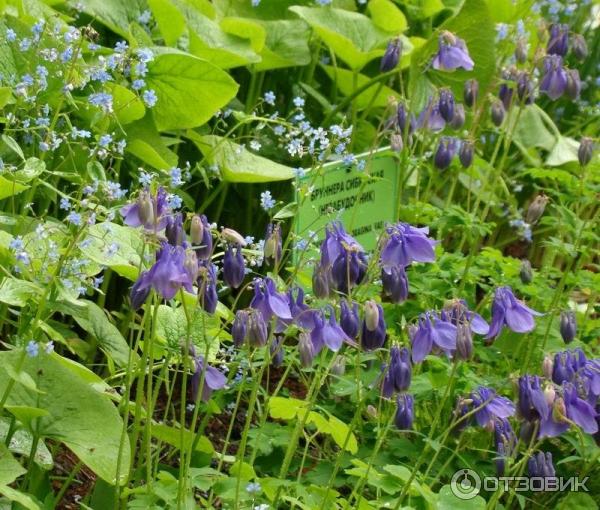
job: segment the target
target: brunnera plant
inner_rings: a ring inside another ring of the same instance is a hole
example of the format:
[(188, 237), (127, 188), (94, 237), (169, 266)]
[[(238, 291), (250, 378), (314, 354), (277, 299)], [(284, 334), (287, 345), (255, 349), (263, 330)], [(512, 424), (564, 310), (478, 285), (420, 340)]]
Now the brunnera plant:
[[(11, 508), (328, 508), (597, 507), (600, 415), (599, 221), (600, 163), (595, 152), (598, 124), (598, 7), (590, 2), (416, 2), (397, 0), (197, 0), (34, 2), (0, 5), (0, 341), (0, 502)], [(354, 218), (369, 214), (360, 201), (369, 186), (382, 180), (373, 155), (382, 154), (393, 162), (393, 211), (370, 236), (355, 227)], [(351, 176), (354, 201), (334, 198), (339, 187), (324, 184), (333, 167)], [(466, 476), (518, 478), (527, 484), (468, 485)], [(319, 219), (305, 231), (298, 231), (298, 217), (317, 210)]]

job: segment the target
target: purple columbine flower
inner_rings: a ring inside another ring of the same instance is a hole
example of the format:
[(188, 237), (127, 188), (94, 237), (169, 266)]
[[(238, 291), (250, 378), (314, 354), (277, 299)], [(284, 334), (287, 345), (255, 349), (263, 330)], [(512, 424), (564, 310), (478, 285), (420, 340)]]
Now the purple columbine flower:
[(517, 441), (516, 435), (509, 421), (505, 418), (496, 418), (494, 421), (494, 440), (497, 454), (496, 463), (497, 472), (498, 476), (503, 476), (505, 472), (506, 462), (506, 458), (512, 456), (516, 447)]
[(456, 153), (458, 147), (457, 140), (453, 137), (449, 137), (445, 136), (441, 137), (434, 157), (434, 163), (436, 167), (440, 170), (444, 170), (448, 168), (452, 160)]
[(572, 383), (565, 382), (562, 387), (562, 397), (556, 396), (552, 407), (552, 411), (545, 420), (541, 420), (539, 434), (540, 437), (554, 437), (566, 432), (573, 422), (584, 430), (583, 431), (590, 434), (594, 434), (598, 432), (598, 424), (596, 420), (597, 415), (594, 407), (585, 400), (579, 396), (577, 389)]
[(333, 222), (326, 227), (326, 236), (321, 245), (321, 257), (319, 266), (316, 270), (323, 277), (327, 274), (329, 286), (342, 293), (347, 293), (349, 289), (362, 281), (366, 273), (367, 264), (366, 257), (363, 247), (351, 236), (346, 232), (340, 222)]
[(552, 55), (558, 55), (563, 57), (568, 53), (569, 31), (568, 25), (556, 23), (551, 25), (549, 32), (549, 38), (546, 50), (547, 54)]
[(227, 285), (233, 288), (238, 288), (243, 282), (245, 274), (245, 261), (243, 256), (241, 247), (239, 245), (235, 246), (229, 245), (225, 251), (223, 263), (223, 279)]
[(446, 127), (446, 122), (442, 116), (439, 109), (439, 102), (435, 102), (431, 97), (427, 105), (419, 114), (415, 122), (415, 127), (418, 129), (427, 129), (433, 132), (437, 132), (442, 130)]
[(587, 361), (586, 357), (582, 350), (578, 348), (578, 349), (559, 352), (555, 354), (552, 369), (552, 381), (558, 385), (561, 385), (565, 382), (573, 382), (577, 373), (586, 365)]
[(371, 299), (365, 303), (364, 312), (364, 317), (361, 330), (361, 346), (368, 351), (374, 350), (380, 348), (384, 345), (386, 337), (386, 326), (382, 307)]
[(390, 351), (390, 363), (385, 374), (382, 385), (382, 395), (387, 398), (390, 398), (394, 392), (403, 392), (408, 390), (411, 382), (412, 370), (409, 351), (405, 348), (400, 349), (398, 346), (393, 346)]
[(198, 287), (198, 296), (201, 307), (210, 314), (213, 314), (216, 310), (218, 303), (218, 296), (216, 287), (217, 281), (217, 269), (215, 265), (208, 260), (200, 260), (199, 262), (197, 283)]
[(380, 67), (380, 72), (387, 72), (393, 70), (398, 64), (402, 51), (402, 41), (400, 37), (396, 37), (389, 42), (387, 46), (386, 50), (381, 60)]
[(283, 363), (284, 359), (283, 336), (279, 335), (275, 335), (275, 337), (270, 346), (271, 363), (273, 367), (280, 367)]
[(240, 347), (244, 342), (247, 336), (248, 331), (249, 311), (245, 310), (238, 310), (236, 314), (232, 325), (231, 334), (235, 347)]
[(578, 69), (566, 69), (567, 76), (567, 80), (566, 91), (568, 96), (573, 100), (578, 100), (581, 90), (581, 81)]
[(496, 288), (494, 299), (492, 306), (492, 322), (486, 339), (494, 339), (498, 336), (505, 325), (514, 332), (521, 333), (526, 333), (532, 331), (535, 327), (534, 316), (541, 316), (542, 314), (528, 307), (521, 301), (515, 297), (510, 286)]
[(469, 54), (465, 41), (448, 31), (443, 31), (439, 37), (439, 45), (438, 52), (434, 58), (432, 64), (433, 68), (437, 70), (451, 71), (460, 68), (470, 71), (474, 68), (474, 63)]
[(123, 217), (123, 222), (127, 225), (133, 227), (144, 226), (145, 229), (155, 231), (163, 230), (167, 224), (167, 215), (168, 211), (167, 198), (167, 194), (163, 187), (159, 187), (154, 197), (148, 189), (141, 191), (135, 203), (122, 207), (120, 212)]
[(528, 473), (529, 477), (546, 478), (555, 478), (555, 470), (553, 465), (552, 454), (549, 452), (545, 452), (539, 451), (531, 456), (528, 460)]
[(254, 280), (254, 296), (250, 304), (252, 308), (260, 310), (265, 320), (270, 321), (273, 316), (283, 319), (293, 319), (288, 302), (285, 295), (277, 292), (274, 281), (268, 277), (267, 278)]
[(527, 105), (532, 104), (535, 100), (535, 87), (533, 82), (531, 78), (527, 72), (522, 72), (518, 74), (517, 83), (517, 94), (520, 101)]
[(313, 342), (309, 333), (305, 332), (301, 332), (299, 336), (298, 343), (298, 350), (300, 361), (303, 367), (306, 368), (312, 365), (312, 361), (317, 353), (316, 348)]
[(282, 333), (290, 324), (294, 323), (304, 329), (311, 330), (315, 325), (315, 321), (314, 317), (317, 312), (304, 303), (304, 290), (300, 287), (291, 287), (286, 294), (287, 302), (291, 313), (292, 319), (282, 319), (278, 318), (275, 330), (275, 333)]
[(441, 316), (434, 312), (426, 312), (420, 316), (418, 326), (412, 335), (412, 359), (414, 363), (419, 363), (431, 352), (434, 346), (449, 354), (456, 349), (457, 327), (446, 319), (445, 313)]
[(395, 416), (395, 424), (398, 429), (403, 430), (412, 430), (414, 419), (414, 399), (412, 395), (406, 393), (402, 393), (397, 395), (397, 408)]
[(354, 339), (358, 336), (360, 323), (358, 305), (359, 304), (353, 301), (351, 307), (346, 300), (342, 299), (340, 302), (340, 325), (343, 330), (350, 338)]
[(444, 308), (447, 317), (451, 323), (457, 326), (460, 324), (468, 324), (473, 333), (481, 335), (486, 335), (489, 331), (489, 324), (478, 314), (470, 310), (465, 300), (461, 299), (454, 299), (449, 305)]
[(328, 307), (329, 315), (328, 319), (325, 318), (323, 312), (319, 312), (315, 314), (315, 326), (311, 332), (311, 340), (314, 346), (315, 354), (318, 354), (325, 345), (332, 351), (337, 353), (344, 342), (348, 343), (352, 345), (357, 345), (346, 334), (337, 322), (334, 311), (332, 307)]
[(496, 418), (507, 418), (514, 415), (515, 411), (515, 405), (507, 398), (502, 396), (498, 396), (493, 389), (481, 386), (477, 390), (471, 393), (471, 398), (474, 408), (479, 408), (475, 413), (475, 418), (479, 426), (485, 427), (493, 423)]
[(505, 111), (509, 110), (511, 106), (514, 93), (514, 89), (506, 83), (502, 83), (499, 88), (498, 96), (501, 101)]
[(383, 267), (381, 271), (382, 287), (382, 296), (393, 303), (402, 303), (408, 298), (409, 290), (409, 284), (405, 269), (402, 265), (397, 266)]
[(213, 245), (213, 241), (210, 226), (205, 215), (194, 215), (191, 221), (190, 234), (190, 238), (198, 259), (203, 260), (209, 259), (212, 253)]
[(544, 92), (553, 100), (555, 100), (562, 96), (566, 89), (568, 76), (563, 66), (562, 56), (556, 55), (547, 55), (544, 60), (544, 75), (540, 83), (540, 91)]
[(517, 408), (520, 416), (527, 421), (531, 422), (536, 420), (547, 419), (550, 409), (544, 393), (541, 387), (540, 377), (526, 375), (519, 378), (519, 398)]
[(206, 402), (209, 400), (213, 391), (224, 388), (228, 379), (219, 370), (205, 362), (204, 357), (200, 355), (196, 355), (194, 346), (189, 347), (194, 360), (194, 365), (195, 369), (192, 378), (192, 393), (195, 402), (197, 400), (200, 387), (201, 378), (204, 371), (204, 379), (202, 387), (202, 400)]
[(428, 237), (429, 231), (428, 227), (417, 228), (405, 223), (400, 222), (393, 225), (389, 225), (386, 229), (388, 237), (383, 246), (380, 259), (381, 265), (385, 268), (401, 266), (405, 267), (409, 265), (413, 262), (435, 262), (435, 256), (434, 248), (437, 242)]
[(189, 292), (193, 292), (193, 281), (189, 274), (184, 267), (185, 257), (185, 250), (180, 246), (174, 247), (165, 242), (161, 246), (156, 255), (156, 261), (150, 270), (142, 273), (132, 288), (131, 294), (132, 304), (136, 309), (140, 307), (148, 296), (151, 287), (165, 299), (172, 299), (179, 290), (183, 287)]
[(177, 214), (167, 216), (166, 220), (165, 235), (169, 243), (174, 246), (179, 246), (183, 244), (186, 240), (185, 233), (183, 226), (183, 217), (181, 213), (175, 213)]
[(449, 123), (453, 120), (455, 109), (455, 102), (454, 95), (450, 89), (441, 89), (439, 93), (438, 111), (444, 120)]
[(248, 320), (248, 330), (247, 337), (250, 344), (255, 347), (263, 347), (267, 342), (269, 334), (269, 327), (261, 311), (257, 309), (250, 309)]

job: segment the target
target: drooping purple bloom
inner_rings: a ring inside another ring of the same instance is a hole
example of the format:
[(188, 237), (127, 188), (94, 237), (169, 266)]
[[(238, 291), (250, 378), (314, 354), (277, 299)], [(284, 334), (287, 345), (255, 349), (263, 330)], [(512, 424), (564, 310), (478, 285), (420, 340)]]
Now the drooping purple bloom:
[(451, 129), (457, 130), (462, 129), (465, 123), (466, 117), (464, 106), (461, 104), (457, 104), (454, 109), (454, 113), (452, 118), (449, 124), (453, 128)]
[(561, 312), (560, 319), (560, 333), (563, 340), (567, 344), (573, 341), (576, 335), (577, 329), (576, 317), (574, 311), (569, 310)]
[(397, 266), (383, 267), (381, 271), (383, 297), (394, 303), (402, 303), (408, 298), (409, 288), (409, 284), (405, 269), (401, 264)]
[[(366, 273), (367, 264), (366, 257), (363, 247), (351, 236), (346, 232), (340, 222), (332, 222), (326, 228), (326, 236), (320, 247), (321, 255), (319, 266), (315, 270), (323, 279), (326, 275), (328, 286), (342, 293), (347, 293), (349, 289), (362, 281)], [(317, 289), (321, 292), (325, 290), (324, 284), (322, 289)], [(315, 283), (313, 278), (313, 288)]]
[(183, 226), (183, 218), (181, 213), (177, 213), (173, 215), (168, 215), (166, 219), (165, 235), (170, 244), (174, 246), (179, 246), (183, 244), (185, 240), (185, 234)]
[(505, 325), (514, 332), (521, 333), (526, 333), (532, 331), (535, 327), (534, 316), (541, 316), (542, 314), (528, 307), (521, 301), (515, 297), (510, 286), (496, 288), (494, 299), (492, 306), (492, 322), (486, 339), (495, 339), (500, 333)]
[(494, 440), (497, 454), (496, 463), (497, 472), (498, 476), (504, 476), (506, 465), (506, 458), (512, 456), (516, 447), (517, 439), (513, 429), (509, 421), (505, 418), (496, 418), (494, 421)]
[(220, 372), (217, 368), (213, 367), (204, 361), (204, 357), (200, 355), (195, 356), (195, 350), (192, 345), (192, 354), (194, 357), (194, 365), (195, 369), (192, 378), (192, 390), (194, 401), (197, 400), (203, 373), (204, 373), (204, 380), (202, 386), (202, 400), (206, 402), (210, 399), (213, 391), (224, 388), (226, 384), (227, 380), (226, 376)]
[(548, 478), (555, 478), (555, 470), (553, 465), (552, 454), (549, 452), (545, 452), (539, 451), (531, 456), (528, 460), (528, 473), (529, 477)]
[(541, 437), (554, 437), (566, 432), (573, 422), (584, 430), (583, 431), (590, 434), (594, 434), (598, 432), (598, 424), (596, 420), (597, 416), (594, 407), (585, 400), (579, 396), (577, 389), (572, 383), (565, 382), (562, 387), (562, 397), (557, 396), (554, 401), (553, 410), (546, 419), (541, 421), (539, 435)]
[(473, 407), (478, 410), (475, 413), (475, 419), (480, 426), (485, 427), (492, 423), (497, 418), (507, 418), (514, 415), (515, 411), (515, 406), (508, 398), (498, 395), (493, 389), (481, 386), (477, 390), (471, 393), (471, 398), (473, 402)]
[(232, 326), (231, 335), (235, 346), (240, 347), (244, 342), (247, 336), (248, 330), (249, 312), (246, 310), (237, 310)]
[(284, 356), (283, 340), (283, 336), (279, 335), (275, 335), (274, 339), (270, 345), (271, 363), (273, 367), (278, 367), (283, 364)]
[(338, 352), (344, 342), (354, 345), (355, 344), (346, 334), (337, 322), (333, 309), (329, 306), (329, 318), (325, 319), (323, 312), (315, 313), (315, 326), (311, 332), (311, 339), (316, 353), (320, 352), (325, 345), (333, 352)]
[(285, 295), (277, 292), (274, 281), (268, 277), (267, 278), (254, 280), (254, 296), (250, 304), (252, 308), (257, 309), (261, 311), (265, 320), (270, 321), (273, 316), (283, 319), (293, 319), (288, 302)]
[(386, 326), (382, 306), (372, 301), (368, 301), (365, 305), (365, 318), (363, 319), (361, 331), (361, 346), (368, 351), (377, 349), (382, 347), (385, 342), (386, 336)]
[(238, 288), (244, 280), (245, 272), (245, 261), (243, 256), (241, 246), (233, 246), (229, 245), (225, 251), (223, 263), (223, 279), (227, 285), (233, 288)]
[(310, 367), (314, 358), (317, 353), (310, 334), (306, 332), (301, 332), (299, 336), (298, 345), (298, 350), (299, 356), (301, 363), (304, 368)]
[(167, 223), (167, 215), (168, 211), (167, 198), (167, 194), (163, 187), (159, 187), (154, 195), (147, 189), (141, 191), (135, 203), (122, 207), (120, 212), (123, 217), (123, 222), (127, 225), (133, 227), (143, 226), (146, 230), (159, 231), (164, 229)]
[(397, 408), (395, 416), (395, 424), (398, 429), (403, 430), (408, 430), (412, 429), (414, 420), (414, 399), (412, 395), (406, 393), (402, 393), (397, 395)]
[(581, 91), (581, 81), (578, 69), (566, 69), (567, 77), (566, 92), (570, 99), (574, 100), (578, 99)]
[(522, 72), (518, 74), (517, 83), (517, 94), (520, 101), (527, 105), (533, 103), (535, 99), (535, 87), (533, 82), (531, 78), (527, 72)]
[(544, 60), (544, 75), (540, 83), (540, 91), (544, 92), (553, 100), (555, 100), (562, 96), (566, 89), (568, 77), (563, 65), (562, 57), (558, 55), (547, 55)]
[(587, 362), (585, 355), (581, 349), (576, 349), (559, 352), (555, 354), (552, 369), (552, 381), (561, 386), (564, 382), (572, 382), (580, 369), (584, 368)]
[(403, 102), (399, 102), (396, 110), (396, 114), (393, 122), (400, 133), (404, 135), (405, 133), (409, 135), (415, 130), (416, 126), (416, 120), (413, 114), (408, 112), (404, 103)]
[(132, 304), (136, 307), (141, 306), (147, 297), (151, 287), (166, 300), (172, 299), (179, 290), (183, 287), (189, 292), (193, 292), (193, 281), (184, 266), (185, 258), (185, 250), (180, 246), (174, 247), (165, 242), (157, 252), (156, 257), (156, 261), (149, 271), (143, 272), (139, 277), (132, 289)]
[(380, 67), (380, 72), (387, 72), (393, 70), (398, 64), (402, 51), (402, 41), (400, 37), (398, 37), (391, 40), (388, 44), (385, 52), (381, 60)]
[(268, 325), (262, 313), (259, 309), (251, 309), (248, 318), (248, 332), (247, 337), (250, 344), (255, 347), (261, 347), (265, 345), (268, 339), (269, 331)]
[(505, 111), (509, 110), (511, 106), (514, 93), (514, 89), (506, 83), (502, 83), (499, 88), (498, 96), (501, 101)]
[(550, 409), (543, 391), (541, 387), (540, 377), (526, 375), (519, 378), (519, 397), (517, 409), (521, 417), (530, 422), (541, 419), (546, 419), (550, 413)]
[(278, 318), (275, 330), (276, 333), (282, 333), (290, 324), (294, 323), (304, 329), (311, 330), (315, 325), (314, 317), (317, 312), (309, 307), (304, 301), (304, 290), (300, 287), (292, 287), (286, 292), (286, 297), (292, 318), (290, 319), (282, 319)]
[(419, 114), (415, 122), (415, 127), (418, 129), (427, 129), (433, 132), (437, 132), (442, 130), (446, 127), (446, 123), (439, 110), (439, 103), (430, 98), (428, 104)]
[(457, 326), (461, 324), (468, 324), (473, 333), (481, 335), (486, 335), (489, 331), (489, 324), (478, 314), (470, 310), (465, 300), (461, 299), (455, 299), (447, 306), (444, 309), (446, 316), (451, 323)]
[(474, 63), (470, 56), (464, 40), (447, 31), (443, 31), (439, 37), (439, 45), (438, 52), (434, 58), (432, 64), (433, 68), (438, 70), (451, 71), (460, 68), (470, 71), (474, 68)]
[(563, 57), (568, 53), (569, 31), (568, 25), (556, 23), (551, 25), (549, 32), (549, 38), (546, 50), (547, 54), (552, 55), (558, 55)]
[(390, 351), (390, 363), (385, 374), (382, 385), (382, 395), (387, 398), (390, 398), (394, 392), (402, 392), (407, 391), (410, 386), (412, 373), (412, 368), (410, 360), (410, 354), (407, 348), (400, 349), (398, 346), (393, 346)]
[(465, 82), (464, 86), (464, 90), (463, 97), (465, 104), (469, 107), (473, 106), (477, 100), (479, 91), (479, 82), (475, 79), (470, 79)]
[(467, 168), (471, 166), (473, 160), (474, 152), (474, 143), (470, 140), (463, 140), (459, 152), (459, 159), (463, 168)]
[(380, 262), (383, 267), (387, 268), (400, 266), (405, 267), (409, 265), (413, 262), (435, 262), (435, 256), (434, 248), (437, 242), (428, 237), (429, 231), (428, 227), (417, 228), (405, 223), (400, 222), (393, 225), (389, 225), (386, 230), (388, 237), (381, 252)]
[(198, 291), (199, 303), (204, 310), (210, 314), (213, 314), (216, 310), (218, 304), (217, 283), (217, 269), (215, 265), (208, 260), (200, 260), (199, 262), (197, 283), (198, 287)]
[(444, 170), (449, 167), (451, 162), (453, 158), (456, 153), (458, 147), (457, 140), (453, 137), (449, 137), (445, 136), (441, 137), (436, 151), (434, 157), (434, 163), (436, 167), (440, 170)]
[(205, 215), (194, 215), (191, 221), (190, 238), (194, 249), (198, 258), (202, 260), (206, 260), (211, 257), (213, 246), (213, 241), (210, 226)]
[(454, 116), (455, 108), (455, 102), (454, 95), (450, 89), (441, 89), (439, 93), (438, 110), (443, 119), (447, 122), (451, 122)]
[(444, 319), (435, 312), (426, 312), (420, 316), (418, 326), (412, 337), (412, 358), (414, 363), (420, 363), (431, 352), (434, 346), (442, 350), (447, 353), (450, 353), (456, 349), (456, 345), (457, 329), (455, 325)]
[(358, 335), (360, 323), (359, 318), (358, 303), (354, 302), (350, 307), (348, 303), (344, 298), (340, 302), (340, 325), (343, 330), (350, 338), (355, 339)]

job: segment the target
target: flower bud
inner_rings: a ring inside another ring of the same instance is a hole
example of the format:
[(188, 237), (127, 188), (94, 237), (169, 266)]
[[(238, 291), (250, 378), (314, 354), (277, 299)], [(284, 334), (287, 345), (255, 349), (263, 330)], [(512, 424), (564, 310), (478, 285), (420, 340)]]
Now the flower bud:
[(234, 344), (236, 347), (240, 347), (245, 341), (248, 329), (248, 319), (249, 315), (248, 311), (244, 310), (238, 310), (236, 313), (235, 318), (232, 325), (232, 329), (231, 333)]
[(368, 330), (372, 331), (376, 330), (379, 322), (379, 310), (376, 302), (372, 300), (368, 300), (364, 306), (365, 324)]
[(472, 163), (474, 153), (474, 149), (473, 142), (469, 140), (465, 140), (462, 144), (459, 153), (459, 159), (463, 168), (468, 168)]
[(560, 320), (560, 333), (562, 337), (564, 342), (567, 344), (573, 341), (576, 335), (577, 329), (576, 319), (575, 312), (571, 311), (565, 311), (561, 313)]
[(548, 406), (552, 406), (556, 397), (556, 392), (551, 384), (546, 386), (544, 390), (544, 397), (548, 405)]
[(328, 297), (330, 292), (329, 285), (329, 280), (327, 272), (322, 268), (318, 264), (314, 269), (312, 277), (312, 288), (314, 293), (316, 297), (322, 299)]
[(358, 336), (359, 328), (358, 303), (353, 303), (351, 308), (344, 298), (340, 302), (341, 313), (340, 311), (340, 325), (343, 331), (352, 339), (356, 338)]
[(336, 355), (335, 359), (330, 370), (330, 373), (337, 376), (342, 376), (345, 372), (346, 359), (344, 355)]
[(541, 194), (536, 196), (534, 200), (530, 204), (525, 217), (525, 221), (531, 225), (535, 224), (540, 218), (543, 214), (547, 203), (548, 203), (549, 199), (545, 194)]
[(579, 34), (574, 34), (572, 37), (572, 49), (573, 53), (578, 60), (582, 61), (586, 59), (588, 55), (588, 49), (587, 44), (584, 37)]
[(258, 347), (264, 346), (266, 344), (268, 336), (268, 328), (261, 311), (253, 310), (248, 319), (248, 338), (250, 345)]
[(376, 407), (371, 404), (369, 404), (366, 409), (366, 413), (369, 417), (373, 419), (377, 419), (378, 415), (378, 412)]
[(533, 104), (535, 97), (535, 88), (533, 82), (527, 72), (523, 72), (519, 74), (517, 81), (517, 93), (519, 100), (526, 104)]
[(284, 351), (282, 343), (282, 338), (278, 338), (276, 337), (270, 346), (271, 361), (272, 367), (278, 367), (283, 364), (284, 356)]
[(567, 413), (565, 403), (563, 398), (559, 396), (555, 398), (554, 405), (552, 409), (552, 415), (555, 421), (560, 422), (564, 422), (567, 417)]
[(192, 282), (197, 279), (199, 270), (197, 257), (194, 251), (190, 250), (186, 250), (184, 262), (184, 268), (186, 272), (189, 276)]
[(581, 166), (585, 166), (591, 161), (593, 153), (594, 148), (592, 139), (588, 137), (583, 137), (580, 142), (578, 150), (578, 159)]
[(532, 267), (530, 261), (526, 259), (522, 259), (521, 264), (519, 275), (521, 280), (525, 285), (531, 282), (533, 277)]
[(566, 71), (567, 75), (566, 90), (568, 96), (573, 100), (578, 99), (581, 89), (581, 82), (578, 70), (576, 69), (567, 69)]
[(140, 222), (144, 225), (149, 225), (154, 224), (155, 220), (154, 208), (154, 204), (152, 198), (148, 192), (144, 191), (138, 196), (138, 202), (139, 206), (138, 213)]
[(396, 133), (391, 135), (390, 140), (390, 144), (393, 151), (397, 152), (401, 152), (403, 149), (403, 139), (401, 134)]
[(447, 89), (442, 89), (439, 93), (438, 111), (442, 117), (446, 122), (450, 122), (454, 115), (454, 96), (451, 90)]
[(491, 119), (495, 126), (499, 127), (502, 123), (504, 119), (505, 113), (505, 109), (502, 100), (495, 100), (491, 107)]
[(398, 37), (393, 39), (389, 42), (380, 64), (380, 68), (381, 72), (387, 72), (393, 70), (397, 66), (401, 56), (402, 50), (402, 41), (400, 37)]
[(174, 246), (180, 246), (185, 240), (185, 233), (183, 227), (183, 219), (181, 213), (176, 213), (175, 215), (171, 215), (167, 217), (167, 223), (165, 229), (165, 235), (170, 244)]
[(544, 358), (542, 367), (544, 376), (549, 380), (552, 380), (553, 368), (553, 359), (550, 355), (546, 355)]
[(463, 322), (461, 322), (457, 325), (456, 348), (456, 354), (457, 358), (463, 360), (467, 360), (471, 358), (473, 351), (473, 343), (471, 330), (470, 325)]
[(473, 107), (477, 100), (478, 95), (479, 87), (478, 81), (474, 79), (470, 79), (465, 82), (464, 89), (464, 96), (463, 94), (464, 103), (469, 107)]
[(527, 46), (527, 41), (524, 39), (519, 39), (519, 41), (517, 42), (514, 54), (516, 60), (520, 63), (526, 63), (528, 55)]
[(267, 231), (265, 238), (263, 254), (266, 260), (272, 260), (275, 265), (278, 265), (282, 252), (282, 241), (280, 224), (276, 223), (277, 224), (268, 224)]
[(243, 257), (241, 248), (238, 246), (235, 247), (229, 246), (225, 252), (223, 263), (223, 278), (226, 284), (232, 288), (238, 288), (244, 280), (245, 272), (245, 262)]
[(310, 337), (310, 334), (306, 332), (302, 332), (299, 336), (298, 345), (298, 349), (300, 361), (303, 367), (307, 368), (311, 366), (315, 355), (315, 351), (313, 343)]
[(191, 221), (190, 234), (190, 238), (193, 245), (201, 245), (203, 237), (204, 229), (201, 217), (198, 215), (194, 215)]
[(465, 112), (463, 104), (456, 104), (454, 110), (454, 114), (452, 120), (450, 121), (450, 125), (453, 129), (457, 130), (461, 129), (464, 125), (465, 121)]
[(224, 228), (221, 233), (224, 239), (232, 244), (240, 246), (245, 247), (247, 243), (243, 237), (236, 231), (232, 229), (228, 228)]
[(502, 83), (499, 88), (498, 96), (502, 102), (505, 111), (509, 110), (511, 105), (514, 92), (513, 88), (508, 86), (506, 83)]
[(552, 55), (559, 55), (563, 57), (567, 54), (569, 38), (569, 27), (565, 24), (555, 23), (551, 25), (549, 32), (549, 38), (546, 50), (547, 54)]
[(395, 417), (395, 424), (398, 429), (403, 430), (408, 430), (412, 429), (414, 420), (414, 396), (404, 393), (397, 395), (397, 409)]
[(404, 267), (400, 265), (388, 268), (384, 267), (381, 271), (382, 287), (382, 293), (383, 297), (394, 303), (403, 303), (408, 297), (409, 285), (406, 273)]
[(434, 163), (437, 168), (441, 170), (444, 170), (449, 167), (456, 150), (456, 142), (454, 138), (448, 137), (442, 137), (440, 141), (434, 157)]

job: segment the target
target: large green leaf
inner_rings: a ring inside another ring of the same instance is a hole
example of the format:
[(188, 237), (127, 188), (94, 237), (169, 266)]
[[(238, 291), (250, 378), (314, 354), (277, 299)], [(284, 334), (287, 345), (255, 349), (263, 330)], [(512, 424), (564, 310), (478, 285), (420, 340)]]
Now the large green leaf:
[(393, 32), (400, 33), (407, 29), (407, 21), (402, 11), (390, 0), (371, 0), (368, 5), (368, 9), (375, 24), (380, 28), (388, 32)]
[(294, 175), (291, 168), (254, 154), (244, 147), (222, 137), (210, 135), (203, 136), (193, 132), (188, 132), (188, 136), (195, 143), (211, 164), (217, 165), (224, 180), (230, 182), (256, 183), (278, 181), (292, 179)]
[(371, 60), (382, 55), (384, 51), (383, 47), (390, 38), (390, 34), (378, 28), (371, 19), (359, 13), (333, 8), (313, 8), (294, 6), (289, 9), (297, 14), (308, 23), (328, 46), (352, 69), (357, 70), (362, 68)]
[[(21, 384), (14, 385), (7, 401), (9, 405), (36, 407), (45, 410), (48, 414), (37, 419), (34, 426), (40, 436), (62, 442), (76, 454), (78, 458), (101, 478), (112, 484), (116, 483), (117, 459), (121, 454), (120, 476), (123, 483), (128, 473), (130, 462), (130, 447), (128, 437), (121, 438), (123, 422), (116, 408), (109, 398), (92, 388), (89, 383), (59, 361), (60, 357), (56, 354), (47, 355), (43, 353), (34, 358), (26, 357), (23, 363), (22, 370), (34, 379), (41, 393), (31, 391)], [(22, 355), (19, 351), (0, 352), (0, 393), (4, 392), (9, 380), (7, 366), (15, 370)], [(124, 442), (120, 449), (122, 438)]]
[(168, 148), (157, 130), (152, 118), (148, 113), (144, 118), (127, 125), (128, 143), (126, 147), (126, 151), (135, 156), (145, 163), (159, 170), (169, 168), (177, 165), (178, 158), (176, 154)]
[(28, 301), (36, 296), (38, 296), (43, 292), (42, 288), (34, 283), (20, 279), (7, 277), (0, 282), (0, 302), (13, 306), (17, 306), (20, 307), (25, 306)]
[(190, 128), (202, 125), (210, 119), (216, 112), (234, 98), (238, 89), (237, 83), (224, 71), (211, 63), (189, 54), (173, 49), (156, 49), (156, 56), (153, 61), (149, 63), (149, 70), (146, 79), (148, 86), (156, 91), (158, 100), (153, 110), (155, 122), (159, 130)]
[[(128, 365), (130, 350), (128, 344), (115, 325), (110, 322), (105, 313), (104, 310), (91, 301), (84, 300), (80, 300), (81, 304), (86, 305), (81, 310), (77, 309), (79, 313), (74, 313), (73, 316), (77, 323), (87, 332), (94, 337), (102, 350), (114, 361), (117, 366), (123, 368)], [(133, 353), (133, 361), (137, 361), (138, 358), (137, 354)]]
[(131, 22), (137, 21), (138, 17), (146, 8), (146, 2), (143, 0), (129, 0), (125, 1), (119, 0), (85, 0), (79, 4), (82, 11), (96, 19), (121, 36), (127, 38), (129, 35), (129, 26)]
[(0, 200), (20, 193), (24, 191), (30, 187), (14, 180), (10, 180), (0, 175)]
[(103, 222), (91, 226), (88, 230), (88, 238), (90, 242), (81, 247), (81, 251), (94, 262), (109, 267), (121, 275), (131, 280), (136, 279), (139, 273), (140, 261), (140, 256), (144, 242), (141, 231), (127, 226), (123, 226), (109, 222)]
[[(419, 110), (423, 107), (430, 92), (429, 82), (439, 86), (450, 86), (458, 97), (462, 96), (465, 81), (470, 78), (476, 78), (479, 82), (481, 91), (487, 91), (495, 74), (495, 28), (491, 18), (488, 6), (485, 0), (466, 0), (458, 14), (446, 21), (418, 51), (413, 52), (411, 65), (409, 89), (414, 106)], [(466, 71), (461, 69), (450, 72), (434, 70), (430, 64), (438, 49), (439, 32), (443, 30), (450, 31), (465, 40), (469, 53), (475, 64), (473, 71)]]
[(277, 20), (261, 22), (266, 34), (265, 45), (260, 54), (262, 60), (255, 66), (257, 70), (266, 70), (294, 66), (300, 66), (307, 65), (311, 59), (310, 50), (308, 44), (309, 30), (305, 23), (299, 20)]
[(14, 459), (12, 455), (4, 443), (0, 443), (0, 485), (7, 485), (11, 483), (26, 472), (26, 471), (16, 459)]
[(191, 2), (180, 0), (172, 0), (173, 4), (177, 7), (185, 19), (189, 32), (189, 52), (204, 59), (224, 69), (245, 65), (249, 63), (257, 62), (261, 59), (253, 49), (249, 40), (224, 31), (217, 22), (205, 15)]
[(186, 22), (184, 17), (174, 4), (169, 0), (148, 0), (148, 4), (157, 23), (160, 32), (164, 39), (166, 44), (170, 46), (175, 46), (178, 40), (184, 33), (186, 29)]
[[(30, 455), (33, 443), (33, 436), (29, 431), (22, 429), (16, 429), (12, 435), (8, 448), (12, 452), (27, 457)], [(45, 470), (51, 470), (54, 464), (52, 455), (43, 441), (39, 441), (37, 445), (34, 457), (36, 464)], [(0, 418), (0, 443), (5, 444), (10, 427), (9, 418)]]
[[(386, 86), (380, 86), (376, 84), (365, 90), (353, 100), (355, 106), (359, 111), (370, 106), (375, 107), (386, 107), (388, 104), (388, 97), (400, 98), (400, 95), (390, 88)], [(370, 79), (369, 77), (359, 73), (356, 78), (356, 84), (354, 84), (354, 73), (348, 70), (331, 66), (322, 66), (329, 77), (337, 86), (342, 93), (346, 96), (351, 95), (355, 89), (360, 87), (367, 83)]]

